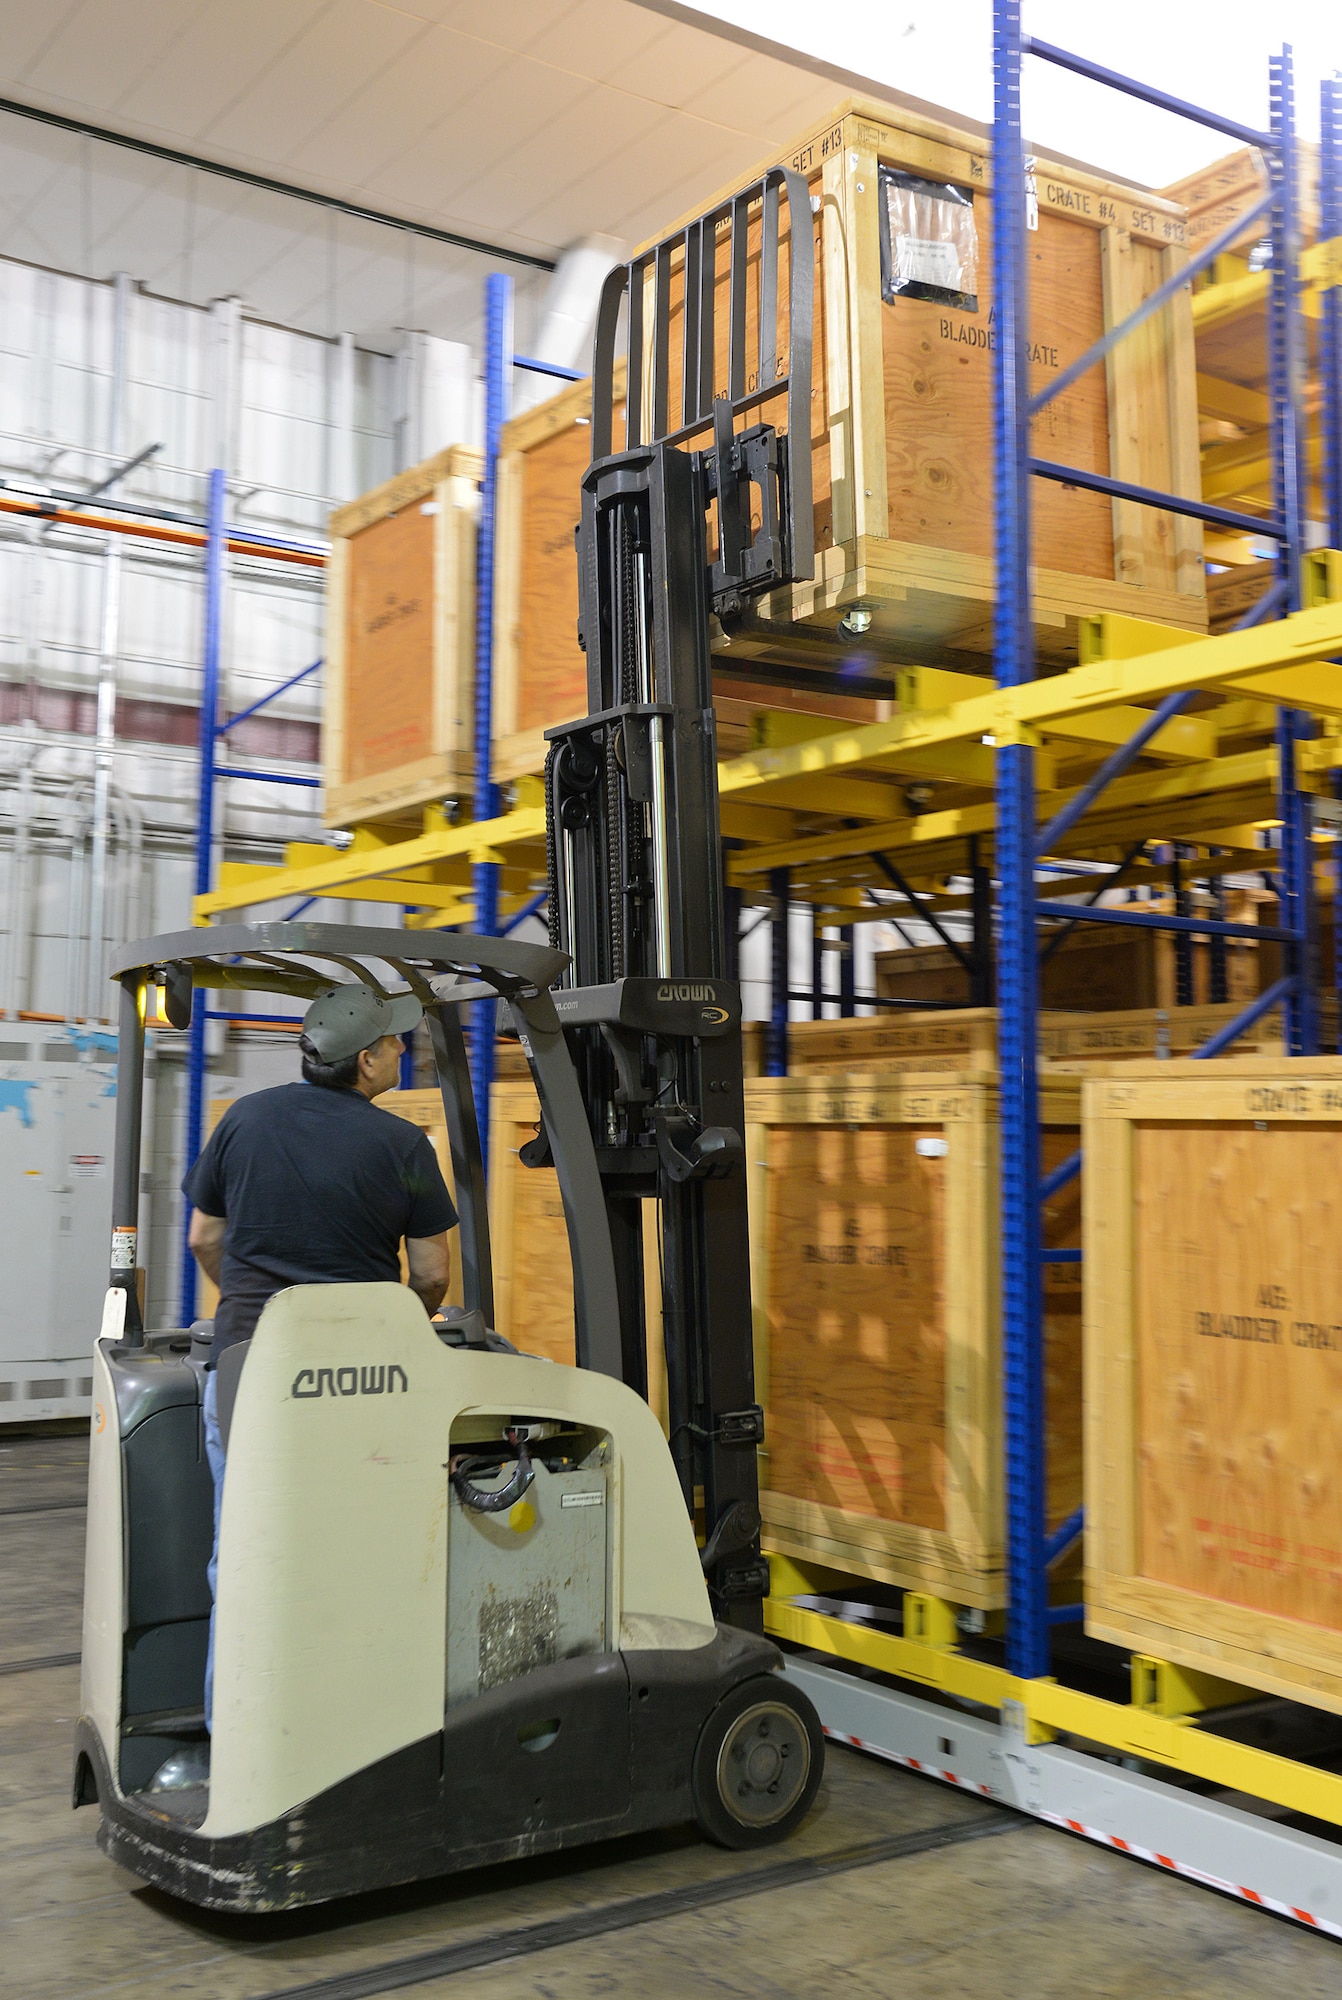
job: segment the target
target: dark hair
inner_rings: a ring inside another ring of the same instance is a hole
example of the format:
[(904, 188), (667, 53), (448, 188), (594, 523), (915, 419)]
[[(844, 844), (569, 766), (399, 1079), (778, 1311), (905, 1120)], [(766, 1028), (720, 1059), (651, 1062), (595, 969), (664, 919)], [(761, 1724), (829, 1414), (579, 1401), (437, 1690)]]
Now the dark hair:
[(353, 1087), (358, 1075), (359, 1052), (333, 1062), (323, 1061), (306, 1036), (300, 1034), (299, 1045), (302, 1061), (302, 1076), (306, 1082), (328, 1089), (349, 1089)]

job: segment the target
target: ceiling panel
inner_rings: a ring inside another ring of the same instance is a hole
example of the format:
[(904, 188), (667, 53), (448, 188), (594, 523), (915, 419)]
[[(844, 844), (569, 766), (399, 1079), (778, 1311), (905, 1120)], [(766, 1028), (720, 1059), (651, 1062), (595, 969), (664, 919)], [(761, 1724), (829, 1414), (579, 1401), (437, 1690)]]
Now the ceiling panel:
[[(651, 237), (823, 116), (842, 94), (841, 86), (633, 0), (235, 0), (0, 0), (0, 94), (122, 133), (507, 249), (555, 258), (567, 244), (597, 233), (631, 244)], [(362, 344), (391, 352), (407, 326), (474, 343), (479, 337), (483, 277), (498, 253), (458, 248), (0, 113), (0, 254), (103, 279), (124, 268), (153, 291), (199, 304), (233, 292), (251, 313), (322, 335), (350, 329)], [(546, 286), (545, 273), (514, 265), (518, 343), (525, 344)]]
[(702, 36), (687, 37), (677, 28), (672, 26), (645, 56), (631, 56), (614, 67), (604, 79), (611, 87), (627, 90), (672, 108), (683, 109), (711, 83), (734, 75), (744, 83), (743, 73), (754, 58), (732, 44)]
[(82, 4), (82, 0), (49, 0), (42, 6), (33, 5), (33, 0), (0, 0), (0, 49), (4, 50), (5, 72), (12, 77), (20, 76), (46, 47), (60, 36), (68, 19)]
[[(204, 0), (183, 32), (171, 38), (151, 33), (146, 44), (158, 53), (139, 81), (118, 100), (109, 123), (122, 130), (195, 151), (215, 151), (204, 144), (212, 123), (247, 92), (262, 85), (271, 66), (315, 18), (328, 10), (329, 0), (227, 0)], [(249, 163), (261, 171), (274, 171), (280, 159), (273, 147)], [(138, 0), (145, 17), (159, 13), (152, 0)], [(21, 93), (41, 101), (37, 90)], [(260, 166), (262, 156), (271, 163), (268, 169)]]
[(528, 59), (544, 62), (563, 72), (581, 73), (596, 81), (606, 81), (609, 71), (641, 56), (649, 56), (651, 49), (672, 31), (664, 18), (648, 9), (630, 6), (627, 0), (579, 0), (576, 6), (525, 47)]
[[(143, 38), (143, 0), (89, 0), (69, 14), (58, 31), (24, 69), (23, 82), (36, 91), (54, 90), (103, 114), (110, 112), (124, 93), (140, 78), (155, 56), (158, 42)], [(187, 0), (180, 11), (180, 19), (187, 22), (203, 0)]]
[(0, 89), (27, 101), (340, 197), (367, 206), (550, 254), (586, 234), (611, 230), (616, 217), (655, 211), (671, 185), (691, 202), (825, 112), (840, 86), (629, 0), (349, 0), (49, 0), (0, 0)]
[(253, 155), (267, 150), (288, 164), (299, 146), (339, 111), (358, 99), (372, 82), (434, 31), (430, 24), (369, 0), (335, 0), (270, 67), (265, 75), (211, 123), (205, 137), (236, 155)]
[[(430, 25), (427, 43), (417, 42), (298, 144), (288, 161), (289, 176), (302, 182), (327, 171), (336, 160), (352, 184), (370, 186), (376, 181), (378, 170), (404, 154), (407, 136), (435, 130), (446, 113), (443, 69), (436, 59), (436, 36), (444, 32)], [(478, 44), (469, 80), (460, 55), (452, 65), (451, 91), (460, 94), (486, 89), (509, 61), (507, 51)]]
[(581, 0), (492, 0), (486, 9), (476, 0), (397, 0), (406, 10), (487, 40), (510, 51), (522, 51), (554, 26), (564, 24), (576, 13)]

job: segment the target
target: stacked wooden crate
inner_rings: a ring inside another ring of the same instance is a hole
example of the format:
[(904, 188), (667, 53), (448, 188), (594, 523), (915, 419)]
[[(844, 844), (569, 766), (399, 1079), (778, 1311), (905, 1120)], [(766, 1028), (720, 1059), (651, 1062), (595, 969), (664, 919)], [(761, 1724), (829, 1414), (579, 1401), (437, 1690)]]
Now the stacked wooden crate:
[[(518, 1156), (520, 1148), (537, 1134), (540, 1110), (531, 1078), (511, 1076), (496, 1082), (491, 1093), (489, 1210), (494, 1273), (496, 1331), (522, 1350), (572, 1364), (574, 1357), (573, 1283), (563, 1208), (554, 1168), (525, 1169)], [(436, 1087), (389, 1093), (378, 1101), (383, 1108), (420, 1126), (431, 1138), (446, 1178), (451, 1186), (451, 1166), (441, 1094)], [(454, 1258), (454, 1284), (459, 1287), (458, 1260)]]
[[(519, 1153), (540, 1131), (539, 1101), (529, 1070), (517, 1044), (502, 1044), (496, 1053), (501, 1075), (492, 1088), (488, 1199), (493, 1270), (496, 1331), (523, 1351), (571, 1366), (575, 1360), (574, 1291), (567, 1225), (555, 1168), (524, 1166)], [(666, 1375), (661, 1345), (660, 1288), (655, 1227), (650, 1204), (645, 1204), (645, 1271), (650, 1405), (665, 1425)], [(378, 1100), (385, 1108), (416, 1123), (430, 1135), (450, 1185), (451, 1172), (441, 1094), (436, 1088), (392, 1093)], [(454, 1260), (454, 1302), (460, 1302), (459, 1260)]]
[[(980, 1071), (934, 1076), (853, 1073), (750, 1082), (747, 1101), (757, 1393), (767, 1415), (760, 1484), (766, 1547), (842, 1571), (991, 1611), (1005, 1602), (998, 1227), (998, 1108), (996, 1078)], [(1060, 1261), (1044, 1267), (1049, 1519), (1056, 1526), (1081, 1499), (1080, 1266)], [(1079, 1143), (1080, 1078), (1048, 1076), (1040, 1092), (1044, 1169), (1058, 1165)], [(1078, 1246), (1082, 1195), (1076, 1178), (1045, 1205), (1045, 1240), (1053, 1250)]]
[[(927, 1011), (886, 1011), (872, 1018), (790, 1022), (788, 1030), (788, 1074), (809, 1075), (871, 1070), (928, 1074), (996, 1070), (997, 1013), (995, 1009), (946, 1009)], [(1242, 1013), (1242, 1001), (1215, 1005), (1088, 1012), (1043, 1011), (1038, 1019), (1038, 1051), (1041, 1061), (1066, 1066), (1189, 1055)], [(1231, 1048), (1234, 1054), (1281, 1054), (1283, 1033), (1279, 1008), (1261, 1016)], [(763, 1074), (765, 1024), (746, 1023), (747, 1074)]]
[(479, 452), (454, 445), (333, 512), (327, 579), (323, 748), (326, 824), (339, 827), (388, 816), (437, 800), (469, 793), (473, 768), (476, 525), (482, 462)]
[[(1250, 212), (1269, 190), (1268, 169), (1262, 153), (1246, 145), (1161, 190), (1162, 197), (1183, 206), (1187, 215), (1186, 245), (1191, 253), (1200, 252)], [(1300, 212), (1303, 235), (1311, 242), (1317, 234), (1319, 206), (1319, 155), (1318, 146), (1305, 142), (1298, 147)], [(1260, 216), (1229, 241), (1227, 251), (1244, 256), (1270, 236), (1270, 217)]]
[[(991, 370), (996, 326), (990, 279), (991, 195), (987, 140), (978, 132), (852, 99), (782, 153), (805, 179), (819, 226), (814, 230), (817, 291), (810, 443), (814, 499), (814, 581), (774, 593), (717, 658), (720, 672), (748, 676), (752, 659), (837, 669), (852, 650), (838, 624), (853, 609), (869, 614), (862, 658), (925, 656), (927, 648), (979, 660), (990, 650), (993, 599)], [(497, 777), (537, 768), (543, 727), (586, 710), (585, 667), (576, 638), (576, 576), (572, 540), (590, 437), (590, 389), (583, 383), (506, 427), (502, 444), (496, 630)], [(1030, 376), (1037, 392), (1180, 266), (1185, 213), (1178, 204), (1039, 158), (1032, 179)], [(1035, 604), (1044, 658), (1075, 658), (1079, 619), (1108, 608), (1199, 631), (1205, 624), (1201, 527), (1188, 520), (1040, 481), (1035, 490)], [(1035, 427), (1040, 456), (1197, 497), (1199, 476), (1190, 301), (1184, 293), (1045, 409)], [(726, 379), (728, 239), (719, 229), (715, 331), (717, 373)], [(758, 257), (747, 290), (747, 345), (755, 327)], [(762, 403), (759, 420), (783, 423), (782, 398)], [(790, 240), (785, 231), (778, 292), (784, 297)], [(616, 383), (616, 444), (624, 388)]]
[[(1187, 209), (1189, 250), (1201, 251), (1229, 231), (1227, 249), (1199, 276), (1193, 304), (1203, 499), (1242, 512), (1272, 511), (1270, 407), (1268, 397), (1268, 269), (1270, 265), (1271, 214), (1247, 220), (1269, 187), (1267, 163), (1257, 150), (1245, 146), (1161, 191)], [(1230, 567), (1209, 577), (1208, 594), (1213, 630), (1224, 630), (1254, 604), (1275, 577), (1275, 562), (1264, 560), (1271, 548), (1251, 533), (1209, 531), (1206, 544), (1209, 559)], [(1297, 231), (1304, 246), (1316, 242), (1319, 219), (1319, 154), (1317, 146), (1299, 146)], [(1311, 491), (1306, 511), (1317, 520), (1326, 512), (1316, 490), (1317, 450), (1312, 439), (1301, 453)], [(1303, 403), (1309, 427), (1316, 426), (1318, 397), (1306, 389)]]
[(1102, 1639), (1259, 1689), (1342, 1712), (1342, 1092), (1342, 1060), (1298, 1059), (1289, 1063), (1133, 1065), (1087, 1082), (1083, 1106), (1088, 1192), (1085, 1226), (1086, 1566), (1087, 1630)]
[[(1177, 953), (1174, 934), (1143, 928), (1084, 922), (1040, 964), (1040, 1004), (1058, 1010), (1175, 1009), (1177, 1002)], [(968, 981), (963, 964), (943, 944), (896, 948), (875, 955), (877, 996), (909, 1003), (953, 1005), (965, 998)], [(1270, 943), (1262, 947), (1255, 939), (1225, 939), (1226, 998), (1243, 1006), (1277, 977), (1278, 952)], [(1275, 922), (1275, 900), (1264, 891), (1236, 889), (1227, 895), (1227, 920), (1254, 924), (1266, 904), (1265, 923)], [(1193, 1005), (1211, 1003), (1211, 953), (1206, 939), (1193, 938), (1191, 956)], [(1139, 906), (1148, 914), (1168, 913), (1173, 906), (1167, 897)]]

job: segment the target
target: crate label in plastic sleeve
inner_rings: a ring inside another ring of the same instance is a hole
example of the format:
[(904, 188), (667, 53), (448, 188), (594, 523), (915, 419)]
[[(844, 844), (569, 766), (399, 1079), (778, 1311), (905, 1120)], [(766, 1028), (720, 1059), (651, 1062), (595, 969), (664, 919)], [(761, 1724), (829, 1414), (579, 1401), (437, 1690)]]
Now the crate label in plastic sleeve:
[(898, 281), (924, 283), (950, 291), (961, 290), (961, 258), (954, 242), (929, 240), (901, 234), (896, 237), (896, 276)]

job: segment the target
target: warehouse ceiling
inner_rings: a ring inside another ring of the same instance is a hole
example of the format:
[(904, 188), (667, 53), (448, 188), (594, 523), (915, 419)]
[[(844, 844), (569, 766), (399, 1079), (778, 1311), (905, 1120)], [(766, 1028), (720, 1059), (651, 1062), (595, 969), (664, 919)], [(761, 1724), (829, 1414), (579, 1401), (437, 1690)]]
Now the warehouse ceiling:
[[(635, 243), (792, 137), (845, 93), (841, 83), (683, 17), (683, 12), (622, 0), (185, 0), (0, 0), (0, 94), (28, 106), (543, 259), (591, 232)], [(7, 117), (0, 139), (35, 158), (30, 167), (0, 172), (0, 252), (98, 276), (120, 266), (175, 296), (230, 289), (295, 324), (319, 316), (329, 270), (294, 270), (289, 235), (319, 236), (326, 225), (311, 210), (284, 225), (264, 206), (277, 200), (197, 172), (188, 196), (185, 170)], [(365, 245), (344, 217), (334, 235), (338, 254)], [(411, 324), (433, 318), (421, 284)], [(422, 277), (436, 266), (416, 249)]]

